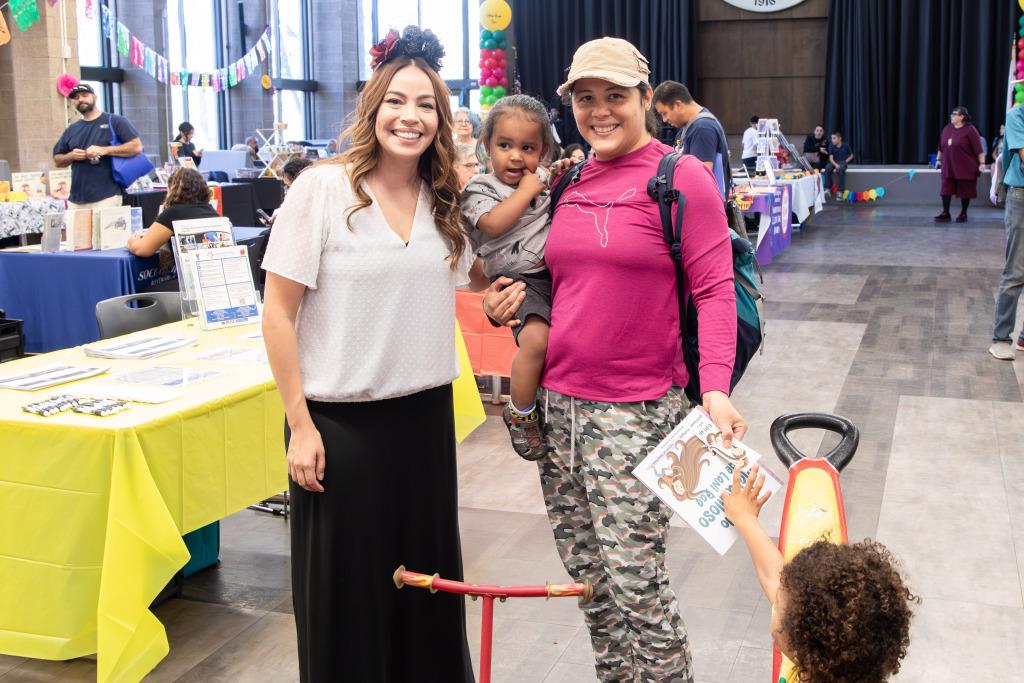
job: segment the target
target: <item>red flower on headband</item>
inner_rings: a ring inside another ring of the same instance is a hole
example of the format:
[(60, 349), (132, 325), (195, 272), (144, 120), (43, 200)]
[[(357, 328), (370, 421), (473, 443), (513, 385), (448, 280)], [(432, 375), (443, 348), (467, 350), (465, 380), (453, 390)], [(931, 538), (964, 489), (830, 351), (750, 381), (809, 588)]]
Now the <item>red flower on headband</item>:
[(373, 58), (370, 65), (371, 70), (375, 70), (378, 66), (387, 61), (398, 44), (400, 40), (400, 35), (397, 30), (391, 29), (386, 36), (369, 50), (369, 54)]

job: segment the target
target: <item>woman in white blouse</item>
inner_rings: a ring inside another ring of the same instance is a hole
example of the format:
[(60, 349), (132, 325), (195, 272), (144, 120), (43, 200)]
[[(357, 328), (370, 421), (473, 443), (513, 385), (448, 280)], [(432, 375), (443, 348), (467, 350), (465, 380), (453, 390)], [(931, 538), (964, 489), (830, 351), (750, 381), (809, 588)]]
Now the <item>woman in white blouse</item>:
[(276, 220), (263, 265), (268, 272), (263, 328), (269, 360), (288, 416), (285, 433), (292, 499), (292, 584), (302, 681), (473, 681), (465, 633), (464, 601), (456, 595), (396, 590), (391, 577), (398, 565), (455, 579), (463, 578), (457, 512), (455, 444), (451, 384), (456, 375), (454, 288), (466, 281), (472, 257), (461, 232), (449, 93), (438, 72), (443, 51), (433, 34), (408, 26), (400, 39), (395, 31), (371, 50), (374, 71), (360, 97), (352, 126), (345, 133), (351, 144), (346, 154), (309, 167), (293, 184)]

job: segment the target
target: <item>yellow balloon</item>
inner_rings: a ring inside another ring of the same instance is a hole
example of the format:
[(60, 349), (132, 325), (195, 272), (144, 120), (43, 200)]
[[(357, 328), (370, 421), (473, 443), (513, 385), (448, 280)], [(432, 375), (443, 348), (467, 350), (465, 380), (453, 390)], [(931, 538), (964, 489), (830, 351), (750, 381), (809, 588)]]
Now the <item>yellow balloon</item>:
[(871, 189), (868, 194), (872, 200), (874, 200), (878, 198), (877, 192), (875, 189)]
[(486, 29), (492, 31), (504, 30), (510, 25), (512, 11), (510, 6), (506, 0), (485, 0), (480, 7), (480, 21), (482, 26)]
[(1024, 10), (1024, 0), (1018, 0), (1018, 3), (1022, 10)]

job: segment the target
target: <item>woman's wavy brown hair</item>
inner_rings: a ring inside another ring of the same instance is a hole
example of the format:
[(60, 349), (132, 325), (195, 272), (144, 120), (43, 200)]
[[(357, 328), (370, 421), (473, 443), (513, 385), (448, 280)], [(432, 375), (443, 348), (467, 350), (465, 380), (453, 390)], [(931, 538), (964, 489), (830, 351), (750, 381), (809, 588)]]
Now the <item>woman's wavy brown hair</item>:
[(168, 188), (164, 206), (187, 204), (198, 204), (210, 202), (210, 191), (208, 185), (199, 171), (187, 168), (179, 168), (170, 177), (168, 181)]
[(801, 683), (873, 683), (887, 680), (898, 671), (909, 646), (909, 629), (912, 616), (911, 604), (920, 602), (920, 598), (911, 593), (899, 572), (899, 564), (883, 545), (869, 539), (852, 545), (841, 545), (820, 541), (802, 550), (783, 569), (780, 582), (786, 598), (781, 628), (787, 639)]
[(384, 63), (375, 70), (363, 89), (352, 117), (352, 122), (342, 135), (342, 139), (348, 139), (350, 146), (345, 153), (319, 163), (326, 164), (336, 163), (346, 165), (352, 189), (357, 198), (356, 204), (347, 210), (347, 224), (352, 230), (352, 214), (371, 205), (372, 201), (361, 182), (376, 168), (380, 153), (380, 145), (375, 132), (377, 114), (393, 77), (402, 68), (413, 65), (425, 72), (433, 85), (438, 117), (438, 126), (431, 145), (420, 158), (419, 175), (429, 186), (433, 196), (433, 216), (450, 255), (450, 266), (454, 271), (466, 248), (460, 213), (460, 188), (454, 164), (456, 156), (453, 129), (453, 117), (450, 105), (450, 92), (442, 79), (422, 58), (401, 56)]

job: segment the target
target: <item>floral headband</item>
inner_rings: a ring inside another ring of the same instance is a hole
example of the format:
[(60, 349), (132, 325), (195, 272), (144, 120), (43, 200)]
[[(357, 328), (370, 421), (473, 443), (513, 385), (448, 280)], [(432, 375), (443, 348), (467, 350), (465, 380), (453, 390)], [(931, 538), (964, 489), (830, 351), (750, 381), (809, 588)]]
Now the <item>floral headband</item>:
[(386, 36), (368, 51), (372, 59), (370, 66), (371, 70), (375, 70), (380, 66), (394, 58), (405, 56), (422, 59), (434, 71), (439, 72), (441, 68), (441, 60), (445, 55), (444, 49), (437, 37), (429, 29), (423, 30), (416, 26), (407, 26), (404, 31), (404, 35), (400, 36), (397, 30), (391, 29)]

